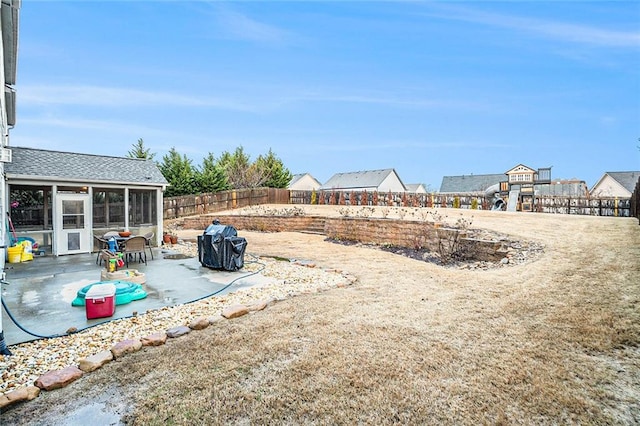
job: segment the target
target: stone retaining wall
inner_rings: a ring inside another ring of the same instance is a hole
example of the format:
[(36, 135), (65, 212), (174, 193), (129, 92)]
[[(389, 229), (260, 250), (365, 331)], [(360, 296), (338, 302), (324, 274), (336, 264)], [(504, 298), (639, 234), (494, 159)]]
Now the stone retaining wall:
[(173, 222), (185, 229), (204, 229), (212, 223), (213, 219), (218, 219), (223, 225), (230, 225), (239, 230), (249, 230), (265, 232), (282, 232), (286, 231), (299, 232), (315, 232), (324, 234), (326, 218), (315, 216), (250, 216), (230, 215), (226, 216), (212, 215), (203, 215), (179, 219)]
[[(437, 223), (432, 222), (373, 218), (367, 218), (303, 216), (287, 216), (231, 215), (227, 216), (203, 215), (180, 219), (174, 223), (185, 229), (205, 229), (216, 217), (222, 224), (234, 226), (237, 230), (248, 230), (266, 232), (279, 232), (286, 231), (319, 233), (333, 239), (380, 245), (385, 245), (415, 249), (426, 249), (437, 251), (439, 242), (460, 231), (455, 229), (443, 228)], [(470, 259), (482, 261), (496, 261), (502, 259), (506, 254), (501, 241), (481, 240), (459, 235), (459, 241), (462, 246), (461, 251), (467, 254)]]

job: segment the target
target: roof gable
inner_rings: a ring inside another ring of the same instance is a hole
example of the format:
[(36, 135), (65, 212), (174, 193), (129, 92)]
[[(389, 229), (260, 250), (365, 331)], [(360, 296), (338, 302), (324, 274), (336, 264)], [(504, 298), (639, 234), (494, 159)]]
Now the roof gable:
[(150, 185), (167, 185), (168, 183), (160, 171), (156, 163), (153, 160), (122, 157), (117, 157), (46, 150), (12, 146), (12, 163), (5, 163), (5, 172), (9, 178), (16, 178), (58, 181), (83, 181), (89, 183), (120, 183)]
[(606, 174), (608, 175), (616, 181), (631, 193), (635, 190), (635, 186), (640, 178), (640, 171), (631, 171), (627, 172), (607, 172)]
[(289, 186), (292, 186), (305, 176), (309, 174), (307, 173), (303, 174), (297, 174), (293, 175), (291, 180), (289, 184)]
[(309, 173), (305, 173), (301, 174), (294, 174), (288, 186), (289, 189), (300, 190), (313, 190), (319, 188), (321, 185), (319, 181)]
[(421, 183), (417, 183), (419, 184), (406, 184), (405, 186), (407, 190), (407, 192), (418, 193), (425, 193), (427, 192), (425, 186)]
[(536, 170), (522, 164), (520, 164), (504, 173), (508, 175), (515, 173), (536, 173)]

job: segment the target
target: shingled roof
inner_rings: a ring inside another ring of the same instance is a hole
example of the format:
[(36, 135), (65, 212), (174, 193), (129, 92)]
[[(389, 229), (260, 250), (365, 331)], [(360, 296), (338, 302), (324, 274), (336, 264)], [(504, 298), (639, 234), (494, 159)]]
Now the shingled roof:
[(640, 171), (630, 171), (626, 172), (606, 172), (606, 175), (610, 176), (614, 179), (621, 185), (630, 192), (633, 193), (635, 189), (637, 183), (640, 178)]
[(484, 192), (491, 186), (507, 180), (507, 176), (503, 172), (503, 174), (468, 175), (454, 176), (444, 176), (440, 188), (440, 193), (471, 193)]
[(169, 184), (153, 160), (74, 153), (12, 146), (12, 162), (6, 163), (4, 167), (8, 178), (56, 181), (69, 181), (91, 183), (112, 183), (159, 186)]
[[(394, 168), (387, 169), (341, 173), (334, 174), (321, 188), (324, 189), (341, 189), (366, 188), (377, 189), (391, 173), (397, 174)], [(399, 175), (397, 179), (401, 181)]]

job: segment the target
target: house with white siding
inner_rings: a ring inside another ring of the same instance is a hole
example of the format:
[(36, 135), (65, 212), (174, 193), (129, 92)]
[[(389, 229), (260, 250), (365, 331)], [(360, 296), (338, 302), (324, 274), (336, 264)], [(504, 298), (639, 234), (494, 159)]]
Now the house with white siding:
[(17, 237), (29, 237), (46, 249), (47, 254), (61, 255), (91, 252), (94, 248), (94, 235), (102, 235), (109, 230), (130, 231), (135, 235), (142, 235), (149, 232), (155, 232), (154, 245), (160, 245), (163, 226), (163, 193), (168, 184), (154, 160), (86, 154), (12, 146), (6, 149), (11, 150), (11, 161), (4, 163), (5, 179), (4, 191), (6, 195), (7, 210)]
[(332, 176), (320, 189), (326, 191), (352, 191), (359, 192), (363, 191), (372, 192), (390, 192), (395, 193), (408, 191), (406, 187), (395, 170), (392, 168), (388, 169), (363, 171), (344, 173), (338, 173)]
[[(19, 23), (21, 0), (2, 0), (0, 7), (0, 59), (0, 85), (3, 89), (5, 95), (0, 101), (0, 216), (5, 218), (8, 206), (7, 201), (7, 195), (5, 191), (5, 163), (11, 161), (11, 152), (8, 148), (10, 130), (16, 125), (16, 93), (15, 88), (17, 73)], [(6, 226), (0, 226), (0, 246), (4, 247), (5, 251), (0, 257), (0, 267), (4, 272), (6, 249), (10, 241), (10, 234)], [(5, 344), (2, 323), (3, 314), (0, 314), (0, 355), (12, 355)]]
[(288, 186), (288, 190), (301, 191), (307, 191), (318, 190), (322, 186), (320, 182), (308, 172), (303, 174), (297, 174), (293, 175), (292, 179)]
[(407, 192), (414, 194), (427, 194), (428, 192), (425, 187), (422, 183), (417, 183), (419, 184), (406, 184)]
[(628, 171), (626, 172), (606, 172), (591, 189), (590, 192), (591, 197), (607, 197), (630, 198), (640, 177), (640, 171)]

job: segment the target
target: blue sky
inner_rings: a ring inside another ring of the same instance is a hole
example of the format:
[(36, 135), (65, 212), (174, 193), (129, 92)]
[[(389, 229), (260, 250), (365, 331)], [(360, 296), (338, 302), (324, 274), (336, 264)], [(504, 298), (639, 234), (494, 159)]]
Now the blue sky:
[(126, 155), (140, 137), (159, 161), (172, 146), (198, 164), (211, 151), (216, 157), (241, 145), (253, 159), (271, 149), (293, 173), (309, 172), (324, 184), (334, 173), (394, 167), (405, 183), (425, 183), (437, 191), (444, 175), (503, 173), (519, 163), (535, 168), (552, 166), (552, 178), (580, 178), (591, 186), (607, 171), (640, 171), (640, 1), (556, 2), (286, 1), (282, 2), (162, 1), (25, 1), (21, 7), (17, 92), (17, 123), (10, 136), (10, 145), (97, 154)]

